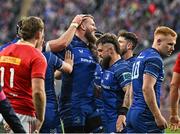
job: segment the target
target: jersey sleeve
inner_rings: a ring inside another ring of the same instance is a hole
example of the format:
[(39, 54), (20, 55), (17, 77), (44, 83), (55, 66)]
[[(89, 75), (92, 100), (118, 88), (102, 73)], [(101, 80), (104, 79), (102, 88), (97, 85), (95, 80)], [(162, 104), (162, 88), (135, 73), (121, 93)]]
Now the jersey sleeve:
[(127, 68), (125, 68), (122, 70), (117, 71), (115, 74), (116, 77), (121, 88), (122, 88), (131, 83), (131, 70), (128, 66)]
[(174, 66), (173, 71), (177, 73), (180, 73), (180, 54), (179, 54), (176, 60), (176, 62)]
[(51, 58), (52, 59), (55, 69), (58, 69), (62, 67), (63, 61), (55, 55), (53, 54), (52, 53)]
[(160, 71), (160, 70), (164, 69), (162, 67), (163, 64), (161, 59), (157, 57), (150, 57), (152, 58), (148, 58), (145, 62), (145, 66), (144, 73), (145, 73), (149, 74), (157, 79), (159, 75)]
[(42, 55), (38, 56), (35, 56), (37, 57), (33, 59), (32, 61), (31, 68), (32, 68), (31, 71), (32, 69), (31, 74), (31, 78), (41, 78), (45, 79), (45, 75), (47, 66), (47, 63), (45, 57)]

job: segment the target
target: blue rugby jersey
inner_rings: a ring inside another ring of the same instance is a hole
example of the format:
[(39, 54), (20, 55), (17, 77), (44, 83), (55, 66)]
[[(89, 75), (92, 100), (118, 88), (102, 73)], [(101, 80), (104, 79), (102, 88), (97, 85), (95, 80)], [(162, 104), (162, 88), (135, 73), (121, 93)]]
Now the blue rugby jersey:
[(40, 133), (50, 133), (54, 132), (55, 133), (59, 133), (61, 132), (60, 127), (60, 118), (58, 112), (58, 102), (55, 91), (54, 82), (54, 71), (62, 67), (63, 61), (60, 59), (55, 55), (51, 52), (43, 52), (43, 54), (45, 57), (47, 61), (48, 66), (47, 67), (45, 78), (45, 84), (46, 100), (46, 104), (45, 119), (41, 128)]
[(101, 82), (102, 77), (103, 73), (103, 71), (100, 65), (98, 63), (96, 69), (96, 70), (94, 74), (94, 78), (93, 82), (94, 86), (96, 86), (101, 89), (98, 90), (101, 90), (98, 95), (98, 97), (95, 97), (95, 101), (97, 110), (104, 110), (103, 105), (102, 95)]
[(7, 43), (0, 46), (0, 51), (1, 51), (5, 48), (12, 44), (16, 43), (16, 42), (21, 38), (17, 37), (15, 39), (10, 42)]
[(45, 78), (45, 87), (46, 95), (47, 103), (52, 103), (56, 102), (57, 104), (56, 93), (55, 95), (54, 79), (54, 74), (55, 70), (59, 69), (60, 68), (61, 68), (63, 61), (60, 59), (55, 55), (51, 52), (43, 52), (43, 54), (45, 57), (47, 61), (48, 66), (47, 67)]
[(105, 112), (107, 116), (108, 119), (113, 119), (111, 120), (117, 119), (118, 114), (117, 111), (118, 107), (122, 105), (123, 103), (125, 93), (122, 88), (131, 83), (131, 68), (128, 64), (128, 62), (127, 62), (122, 59), (121, 59), (117, 61), (107, 70), (104, 70), (101, 82), (101, 88), (102, 86), (103, 95), (102, 93), (103, 99)]
[(133, 102), (131, 106), (132, 109), (149, 109), (144, 99), (143, 92), (142, 93), (143, 79), (143, 75), (147, 73), (148, 74), (149, 74), (155, 78), (156, 78), (156, 83), (154, 87), (156, 98), (158, 106), (160, 106), (160, 94), (161, 84), (164, 78), (164, 67), (162, 59), (159, 53), (156, 49), (152, 48), (149, 48), (149, 49), (142, 51), (136, 59), (133, 65), (132, 75), (133, 93)]
[(100, 66), (97, 62), (95, 71), (93, 75), (93, 79), (89, 87), (88, 86), (87, 96), (92, 98), (93, 100), (95, 96), (94, 97), (94, 92), (96, 91), (94, 91), (96, 87), (100, 87), (101, 86), (101, 82), (102, 72), (103, 74), (101, 66)]
[(131, 67), (131, 71), (133, 66), (133, 65), (136, 59), (136, 56), (132, 56), (134, 57), (129, 57), (131, 58), (127, 59), (126, 60)]
[[(83, 100), (88, 98), (87, 97), (87, 93), (89, 86), (94, 78), (93, 75), (95, 71), (96, 67), (96, 62), (94, 58), (93, 57), (92, 53), (87, 46), (88, 45), (76, 36), (75, 35), (72, 41), (66, 49), (66, 50), (70, 50), (74, 56), (74, 63), (73, 70), (71, 74), (64, 74), (63, 72), (62, 79), (62, 88), (60, 100), (60, 115), (63, 120), (65, 127), (68, 126), (80, 126), (84, 125), (85, 121), (85, 120), (82, 116), (82, 111), (81, 107), (83, 104)], [(65, 50), (55, 54), (59, 57), (64, 57)]]

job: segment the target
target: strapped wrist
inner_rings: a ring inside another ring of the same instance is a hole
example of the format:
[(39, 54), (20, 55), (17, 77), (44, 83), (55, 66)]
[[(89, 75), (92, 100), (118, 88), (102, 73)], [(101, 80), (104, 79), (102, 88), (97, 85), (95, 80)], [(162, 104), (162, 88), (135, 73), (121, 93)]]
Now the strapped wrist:
[(71, 26), (77, 28), (78, 28), (79, 24), (75, 22), (73, 22), (70, 24), (70, 28)]
[(128, 108), (124, 107), (120, 107), (118, 110), (118, 115), (126, 115), (128, 111)]

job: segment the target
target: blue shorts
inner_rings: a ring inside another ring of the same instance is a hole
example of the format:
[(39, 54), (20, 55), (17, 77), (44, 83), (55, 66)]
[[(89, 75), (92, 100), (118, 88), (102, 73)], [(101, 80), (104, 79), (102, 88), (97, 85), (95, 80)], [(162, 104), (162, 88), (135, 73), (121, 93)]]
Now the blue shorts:
[[(85, 104), (80, 106), (74, 105), (72, 107), (68, 107), (68, 105), (62, 109), (61, 107), (61, 109), (60, 116), (63, 121), (65, 129), (66, 128), (81, 128), (85, 127), (86, 132), (90, 131), (91, 132), (97, 132), (101, 126), (101, 120), (100, 115), (96, 110), (93, 104), (89, 103), (90, 104)], [(87, 127), (88, 126), (90, 127)]]
[(160, 129), (156, 124), (156, 123), (152, 114), (149, 110), (137, 109), (130, 109), (127, 114), (127, 120), (126, 118), (127, 127), (126, 125), (127, 133), (164, 133), (164, 129)]

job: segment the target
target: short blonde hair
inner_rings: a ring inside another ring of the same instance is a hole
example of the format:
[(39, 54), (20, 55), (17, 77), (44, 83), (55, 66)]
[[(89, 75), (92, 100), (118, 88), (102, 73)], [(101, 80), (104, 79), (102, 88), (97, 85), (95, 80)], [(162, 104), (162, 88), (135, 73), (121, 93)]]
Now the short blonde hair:
[(171, 35), (173, 37), (177, 38), (177, 33), (175, 31), (168, 27), (164, 26), (160, 26), (158, 27), (157, 27), (154, 33), (154, 37), (155, 36), (159, 34), (166, 35), (164, 36)]

